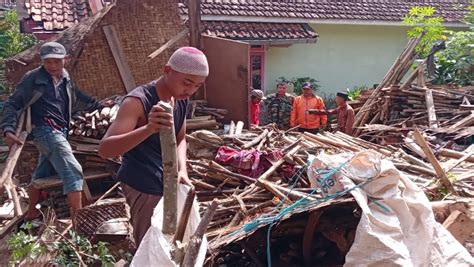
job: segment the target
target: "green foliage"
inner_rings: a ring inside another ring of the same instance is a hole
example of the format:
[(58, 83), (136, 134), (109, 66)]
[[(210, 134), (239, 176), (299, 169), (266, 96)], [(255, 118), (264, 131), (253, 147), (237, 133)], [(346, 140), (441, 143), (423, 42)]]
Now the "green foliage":
[(23, 228), (23, 230), (16, 233), (10, 238), (7, 241), (8, 247), (11, 253), (10, 256), (10, 261), (9, 265), (13, 266), (21, 261), (21, 260), (26, 259), (32, 261), (36, 259), (39, 256), (46, 252), (46, 247), (42, 245), (38, 242), (38, 237), (31, 235), (27, 233), (32, 227), (31, 223), (27, 223)]
[(96, 245), (92, 245), (88, 239), (84, 237), (79, 235), (73, 231), (69, 231), (70, 239), (68, 240), (61, 240), (52, 244), (52, 249), (58, 252), (57, 256), (53, 260), (52, 262), (60, 266), (78, 266), (80, 262), (78, 257), (78, 253), (87, 265), (90, 265), (97, 261), (101, 262), (102, 266), (112, 266), (115, 261), (114, 257), (110, 253), (105, 242), (100, 242)]
[(30, 47), (38, 42), (38, 41), (34, 35), (30, 34), (21, 33), (20, 30), (18, 18), (16, 11), (7, 11), (3, 20), (0, 21), (0, 58), (7, 58), (15, 55), (21, 52)]
[(416, 48), (416, 52), (420, 53), (422, 57), (426, 57), (428, 55), (432, 45), (435, 42), (446, 38), (445, 34), (446, 30), (443, 25), (443, 18), (439, 16), (435, 16), (436, 8), (428, 6), (420, 7), (415, 6), (409, 10), (408, 14), (403, 17), (403, 23), (408, 26), (414, 27), (407, 32), (408, 38), (415, 38), (424, 32), (425, 33), (419, 44)]
[(335, 95), (333, 94), (329, 94), (329, 95), (324, 92), (323, 92), (318, 95), (323, 99), (323, 100), (326, 109), (333, 109), (337, 107), (335, 100)]
[(349, 99), (353, 101), (358, 99), (363, 91), (368, 89), (368, 87), (364, 85), (360, 86), (354, 86), (352, 90), (351, 91), (348, 87), (347, 89), (347, 93), (349, 97)]
[[(449, 38), (446, 44), (446, 49), (439, 52), (435, 55), (435, 62), (436, 66), (434, 78), (432, 82), (438, 84), (454, 83), (461, 86), (472, 85), (474, 80), (474, 69), (473, 65), (474, 57), (474, 31), (472, 29), (468, 31), (448, 32)], [(465, 20), (472, 23), (474, 10), (473, 6), (471, 6), (470, 12), (467, 16)]]
[(278, 82), (282, 82), (290, 84), (293, 84), (294, 88), (294, 91), (296, 95), (300, 95), (302, 92), (302, 87), (304, 83), (309, 82), (310, 82), (313, 88), (313, 92), (315, 92), (319, 90), (320, 89), (320, 85), (318, 83), (319, 81), (315, 79), (310, 77), (306, 77), (296, 78), (294, 77), (290, 79), (288, 79), (284, 77), (279, 77), (277, 81)]
[(474, 53), (474, 34), (472, 26), (474, 22), (474, 5), (470, 5), (469, 11), (464, 20), (471, 28), (469, 31), (457, 31), (459, 32), (448, 31), (442, 26), (443, 20), (440, 16), (435, 16), (436, 9), (432, 7), (413, 7), (403, 19), (405, 24), (414, 27), (408, 31), (408, 36), (411, 38), (415, 37), (425, 31), (425, 34), (416, 50), (421, 53), (422, 57), (426, 57), (434, 43), (439, 40), (446, 40), (446, 49), (438, 52), (435, 56), (435, 65), (436, 63), (435, 73), (432, 82), (438, 84), (454, 83), (461, 86), (472, 85), (474, 78), (474, 69), (473, 65)]
[[(89, 266), (94, 264), (100, 262), (103, 267), (113, 267), (116, 259), (111, 255), (106, 242), (99, 242), (95, 245), (92, 245), (89, 240), (73, 231), (69, 231), (70, 238), (62, 238), (58, 241), (49, 243), (45, 242), (38, 237), (25, 233), (32, 228), (31, 223), (26, 225), (25, 230), (14, 234), (7, 242), (11, 252), (10, 263), (13, 266), (23, 260), (33, 261), (39, 256), (49, 251), (55, 255), (51, 262), (59, 266), (79, 266), (81, 260)], [(128, 253), (122, 253), (125, 259), (131, 260), (131, 255)]]
[(464, 19), (464, 22), (470, 26), (472, 31), (472, 28), (474, 24), (474, 5), (472, 5), (467, 9), (469, 10)]
[(4, 92), (8, 90), (5, 80), (5, 68), (3, 60), (4, 59), (11, 57), (23, 51), (37, 43), (38, 41), (34, 35), (30, 34), (21, 33), (19, 23), (17, 12), (13, 10), (4, 13), (4, 18), (0, 22), (0, 92)]

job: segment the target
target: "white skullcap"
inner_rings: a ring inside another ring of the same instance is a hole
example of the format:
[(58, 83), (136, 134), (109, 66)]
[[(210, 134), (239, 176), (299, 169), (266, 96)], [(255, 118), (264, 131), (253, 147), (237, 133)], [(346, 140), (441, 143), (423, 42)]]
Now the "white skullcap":
[(209, 68), (208, 64), (207, 59), (203, 52), (193, 47), (182, 47), (177, 49), (170, 58), (167, 64), (169, 66), (174, 70), (181, 73), (199, 76), (208, 76), (209, 72)]

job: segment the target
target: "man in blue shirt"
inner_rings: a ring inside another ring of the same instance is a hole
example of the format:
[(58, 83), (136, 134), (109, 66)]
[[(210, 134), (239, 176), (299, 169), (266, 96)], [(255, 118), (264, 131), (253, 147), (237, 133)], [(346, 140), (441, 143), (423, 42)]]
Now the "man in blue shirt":
[[(4, 113), (1, 127), (3, 131), (7, 145), (11, 148), (14, 144), (22, 143), (15, 134), (17, 120), (20, 114), (30, 108), (32, 128), (31, 136), (40, 154), (37, 167), (32, 177), (33, 180), (49, 177), (57, 174), (63, 181), (63, 192), (66, 194), (72, 217), (82, 208), (82, 198), (83, 178), (82, 167), (73, 155), (71, 147), (66, 138), (71, 115), (75, 112), (81, 110), (91, 111), (103, 107), (100, 103), (80, 91), (74, 84), (65, 68), (67, 51), (61, 44), (54, 42), (47, 42), (41, 46), (40, 51), (42, 66), (26, 73), (14, 91), (5, 104)], [(30, 186), (29, 191), (29, 205), (24, 219), (31, 220), (39, 217), (39, 212), (35, 207), (40, 199), (40, 191)]]

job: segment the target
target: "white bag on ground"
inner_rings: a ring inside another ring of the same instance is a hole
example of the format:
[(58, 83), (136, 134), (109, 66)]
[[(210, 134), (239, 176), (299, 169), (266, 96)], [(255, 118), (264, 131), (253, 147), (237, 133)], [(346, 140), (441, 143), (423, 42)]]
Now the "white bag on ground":
[[(154, 211), (151, 221), (151, 226), (145, 235), (134, 257), (130, 266), (135, 267), (160, 266), (161, 267), (173, 267), (177, 266), (171, 258), (170, 252), (171, 248), (170, 243), (173, 236), (167, 236), (162, 233), (163, 215), (163, 201), (160, 200)], [(195, 198), (192, 208), (187, 226), (184, 234), (183, 243), (187, 243), (193, 233), (194, 233), (200, 222), (199, 207)], [(178, 189), (178, 222), (181, 215), (183, 207), (189, 188), (183, 184), (179, 184)], [(207, 240), (204, 236), (195, 266), (202, 266), (205, 259), (207, 248)]]
[[(322, 166), (321, 162), (325, 162), (327, 170), (342, 167), (335, 176), (331, 176), (338, 181), (325, 183), (326, 190), (329, 194), (342, 185), (343, 189), (353, 188), (357, 184), (371, 177), (372, 181), (351, 191), (362, 211), (361, 219), (358, 226), (354, 242), (346, 257), (345, 266), (474, 266), (474, 260), (463, 246), (440, 224), (436, 222), (429, 201), (423, 191), (407, 177), (402, 173), (398, 171), (390, 160), (382, 159), (381, 155), (373, 151), (365, 151), (356, 154), (348, 163), (348, 154), (334, 155), (334, 156), (323, 154), (312, 159), (315, 163), (310, 166)], [(310, 167), (307, 173), (317, 179), (316, 169)], [(320, 173), (325, 171), (317, 170)]]

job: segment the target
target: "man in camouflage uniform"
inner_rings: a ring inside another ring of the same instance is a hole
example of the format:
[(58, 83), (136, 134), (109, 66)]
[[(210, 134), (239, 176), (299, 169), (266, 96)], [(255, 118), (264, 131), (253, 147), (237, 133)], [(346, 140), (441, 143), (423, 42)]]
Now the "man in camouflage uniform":
[(274, 123), (281, 129), (288, 129), (290, 126), (290, 118), (294, 97), (287, 93), (288, 85), (285, 83), (279, 83), (277, 86), (277, 93), (268, 96), (264, 102), (267, 112), (267, 123)]

